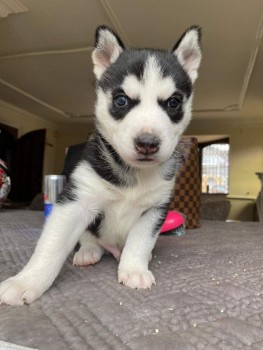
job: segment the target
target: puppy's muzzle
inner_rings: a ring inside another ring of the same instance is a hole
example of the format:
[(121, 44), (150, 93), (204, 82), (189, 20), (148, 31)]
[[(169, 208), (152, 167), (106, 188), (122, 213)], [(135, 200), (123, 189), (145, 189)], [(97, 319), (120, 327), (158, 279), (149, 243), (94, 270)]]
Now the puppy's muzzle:
[(148, 156), (152, 155), (158, 152), (160, 145), (160, 141), (159, 137), (149, 133), (144, 133), (135, 138), (134, 142), (135, 148), (138, 153), (139, 154), (143, 155)]

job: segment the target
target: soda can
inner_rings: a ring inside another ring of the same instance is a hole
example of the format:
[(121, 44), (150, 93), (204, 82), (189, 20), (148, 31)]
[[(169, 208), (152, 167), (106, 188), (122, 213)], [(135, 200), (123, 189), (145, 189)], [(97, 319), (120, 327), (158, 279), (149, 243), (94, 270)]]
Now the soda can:
[(53, 206), (56, 203), (58, 196), (62, 191), (66, 183), (66, 177), (63, 175), (46, 175), (44, 181), (44, 215), (46, 219), (50, 214), (51, 214)]

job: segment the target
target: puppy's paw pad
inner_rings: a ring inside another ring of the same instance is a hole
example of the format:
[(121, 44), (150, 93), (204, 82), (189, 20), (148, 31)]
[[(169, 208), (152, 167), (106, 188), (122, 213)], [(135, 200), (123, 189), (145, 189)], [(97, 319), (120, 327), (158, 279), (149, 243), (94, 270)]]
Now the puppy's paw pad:
[(119, 270), (118, 275), (118, 279), (119, 283), (121, 283), (134, 289), (151, 289), (152, 285), (156, 285), (154, 276), (153, 275), (151, 271), (147, 270), (138, 271), (126, 270)]
[(20, 279), (14, 277), (7, 280), (0, 284), (0, 304), (17, 305), (30, 304), (35, 300), (40, 297), (42, 293), (33, 287), (31, 283), (28, 283), (27, 279)]
[(94, 244), (90, 244), (90, 245), (81, 246), (79, 250), (75, 253), (73, 260), (73, 265), (80, 266), (84, 266), (93, 265), (100, 261), (103, 254), (103, 249), (100, 247)]

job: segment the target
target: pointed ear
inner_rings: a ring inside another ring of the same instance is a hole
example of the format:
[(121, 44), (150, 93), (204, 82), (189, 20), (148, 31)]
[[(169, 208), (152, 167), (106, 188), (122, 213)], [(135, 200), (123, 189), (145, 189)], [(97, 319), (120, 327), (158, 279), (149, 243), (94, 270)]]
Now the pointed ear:
[(198, 69), (200, 65), (202, 55), (201, 52), (200, 40), (201, 38), (201, 28), (197, 26), (193, 26), (188, 29), (182, 36), (174, 47), (173, 50), (174, 54), (176, 55), (179, 62), (188, 74), (193, 84), (196, 79), (198, 75)]
[(99, 26), (96, 31), (95, 44), (95, 48), (92, 53), (92, 58), (94, 66), (93, 70), (98, 80), (104, 72), (110, 65), (116, 61), (120, 53), (124, 50), (124, 46), (119, 38), (112, 30), (105, 26)]

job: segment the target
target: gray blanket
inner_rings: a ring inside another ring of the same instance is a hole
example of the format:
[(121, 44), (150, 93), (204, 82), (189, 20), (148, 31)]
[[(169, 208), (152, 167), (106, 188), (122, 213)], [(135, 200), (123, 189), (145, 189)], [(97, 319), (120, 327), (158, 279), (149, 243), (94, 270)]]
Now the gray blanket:
[[(170, 236), (163, 236), (159, 238), (150, 267), (156, 278), (157, 286), (145, 291), (133, 290), (117, 283), (117, 262), (110, 256), (105, 256), (100, 263), (92, 267), (82, 268), (72, 266), (72, 256), (70, 256), (59, 276), (50, 290), (43, 295), (41, 299), (29, 306), (13, 307), (0, 305), (0, 340), (21, 345), (45, 350), (74, 349), (144, 349), (177, 349), (181, 350), (202, 349), (252, 349), (263, 350), (263, 225), (258, 223), (229, 223), (208, 221), (202, 223), (202, 227), (195, 230), (189, 230), (184, 237)], [(23, 211), (1, 211), (0, 212), (0, 281), (17, 273), (29, 259), (39, 236), (43, 220), (41, 212)]]

